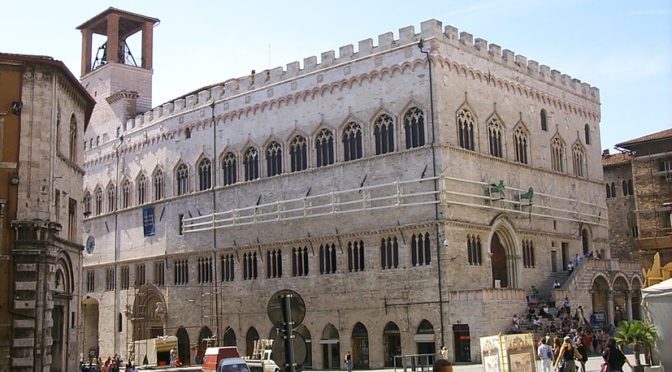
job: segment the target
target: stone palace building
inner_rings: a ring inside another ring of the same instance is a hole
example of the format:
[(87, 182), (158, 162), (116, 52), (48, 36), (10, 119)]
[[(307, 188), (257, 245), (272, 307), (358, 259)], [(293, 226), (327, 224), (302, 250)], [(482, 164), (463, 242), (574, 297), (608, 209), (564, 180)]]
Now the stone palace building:
[[(480, 361), (479, 337), (505, 332), (513, 314), (523, 312), (531, 284), (544, 289), (564, 273), (562, 289), (544, 291), (555, 298), (572, 297), (573, 304), (611, 316), (615, 304), (636, 308), (632, 290), (641, 286), (640, 267), (611, 260), (600, 144), (600, 97), (598, 89), (511, 51), (434, 20), (385, 34), (286, 65), (214, 84), (152, 108), (151, 102), (153, 29), (157, 19), (110, 8), (78, 27), (82, 32), (82, 83), (98, 101), (85, 137), (85, 246), (83, 276), (83, 353), (127, 355), (132, 342), (160, 336), (177, 336), (179, 359), (190, 363), (206, 344), (237, 345), (243, 355), (251, 354), (254, 340), (277, 337), (268, 313), (269, 301), (278, 290), (293, 290), (305, 301), (305, 317), (295, 330), (306, 349), (299, 361), (305, 368), (340, 369), (344, 352), (351, 350), (355, 369), (392, 367), (398, 355), (433, 354), (444, 344), (454, 362)], [(589, 260), (567, 278), (567, 263), (589, 251), (602, 252), (603, 260)], [(141, 57), (131, 55), (125, 39), (141, 31)], [(93, 34), (105, 36), (106, 44), (94, 54)]]
[(82, 141), (95, 101), (63, 62), (47, 56), (0, 53), (0, 371), (74, 371), (78, 369), (81, 333), (76, 330), (80, 324), (82, 251), (82, 234), (83, 164)]

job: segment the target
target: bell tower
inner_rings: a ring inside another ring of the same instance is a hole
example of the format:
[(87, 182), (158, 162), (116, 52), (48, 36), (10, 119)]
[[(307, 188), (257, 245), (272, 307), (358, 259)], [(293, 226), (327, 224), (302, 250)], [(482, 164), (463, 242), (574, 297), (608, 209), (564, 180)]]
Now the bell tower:
[[(128, 112), (130, 116), (152, 109), (151, 97), (153, 53), (153, 27), (159, 23), (159, 19), (144, 16), (111, 7), (77, 27), (82, 33), (81, 82), (100, 104), (101, 100), (121, 94), (125, 97), (136, 97), (138, 101), (133, 104), (135, 112)], [(134, 55), (126, 40), (141, 31), (140, 55)], [(105, 41), (94, 51), (93, 47), (94, 35), (102, 35)]]

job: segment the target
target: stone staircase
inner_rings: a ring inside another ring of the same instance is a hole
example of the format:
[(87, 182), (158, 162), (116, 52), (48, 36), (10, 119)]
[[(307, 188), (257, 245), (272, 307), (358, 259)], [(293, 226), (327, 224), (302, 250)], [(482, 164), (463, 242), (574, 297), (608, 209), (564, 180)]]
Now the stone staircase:
[[(586, 320), (590, 320), (590, 316), (593, 310), (592, 297), (593, 283), (596, 277), (611, 278), (615, 276), (628, 277), (641, 273), (641, 266), (637, 263), (628, 263), (610, 259), (585, 259), (571, 274), (565, 271), (556, 272), (552, 273), (542, 281), (535, 285), (539, 291), (541, 302), (550, 300), (549, 312), (553, 315), (554, 319), (550, 320), (541, 317), (541, 327), (535, 331), (532, 323), (526, 320), (527, 308), (522, 309), (518, 314), (522, 314), (520, 332), (525, 333), (534, 333), (535, 341), (545, 336), (545, 328), (553, 322), (558, 328), (561, 322), (557, 317), (559, 309), (563, 305), (563, 301), (566, 296), (570, 301), (572, 312), (570, 316), (574, 315), (578, 306), (582, 306)], [(561, 287), (554, 290), (552, 283), (556, 280), (560, 281)], [(535, 314), (538, 315), (541, 304), (535, 304)]]
[[(565, 297), (570, 298), (572, 317), (576, 309), (581, 306), (585, 309), (592, 308), (592, 300), (590, 293), (594, 276), (598, 272), (609, 271), (609, 260), (588, 259), (583, 261), (580, 265), (574, 269), (570, 275), (567, 271), (560, 271), (551, 273), (541, 282), (535, 285), (539, 291), (541, 303), (546, 302), (550, 304), (550, 313), (555, 317), (553, 321), (540, 317), (541, 323), (539, 330), (535, 332), (532, 322), (528, 322), (526, 317), (527, 313), (527, 308), (520, 310), (522, 311), (520, 332), (534, 332), (537, 339), (545, 335), (544, 329), (552, 322), (555, 322), (556, 326), (560, 325), (557, 315)], [(535, 312), (538, 316), (541, 307), (540, 303), (534, 303)], [(553, 284), (556, 280), (560, 282), (561, 287), (557, 289), (553, 289)], [(588, 319), (590, 314), (587, 309), (583, 315)]]

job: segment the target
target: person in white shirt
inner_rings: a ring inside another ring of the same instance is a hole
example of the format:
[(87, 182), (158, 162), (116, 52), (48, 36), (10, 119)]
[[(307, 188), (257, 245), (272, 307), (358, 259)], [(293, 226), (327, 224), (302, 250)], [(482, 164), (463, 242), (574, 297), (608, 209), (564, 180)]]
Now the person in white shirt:
[(548, 344), (548, 340), (545, 336), (542, 340), (542, 344), (538, 346), (537, 351), (537, 355), (541, 363), (541, 372), (551, 372), (552, 360), (553, 355), (552, 348)]

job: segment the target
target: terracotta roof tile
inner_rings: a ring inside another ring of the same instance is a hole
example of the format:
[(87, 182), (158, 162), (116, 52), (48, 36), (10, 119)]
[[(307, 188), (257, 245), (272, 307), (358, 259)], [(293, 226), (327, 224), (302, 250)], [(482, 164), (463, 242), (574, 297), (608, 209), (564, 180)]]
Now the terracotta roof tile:
[(632, 158), (632, 154), (627, 152), (611, 154), (602, 155), (602, 163), (603, 167), (607, 167), (626, 164), (630, 163)]
[(616, 147), (622, 147), (626, 148), (626, 147), (638, 144), (645, 142), (663, 139), (668, 138), (672, 139), (672, 128), (655, 133), (627, 141), (617, 144), (616, 143)]

